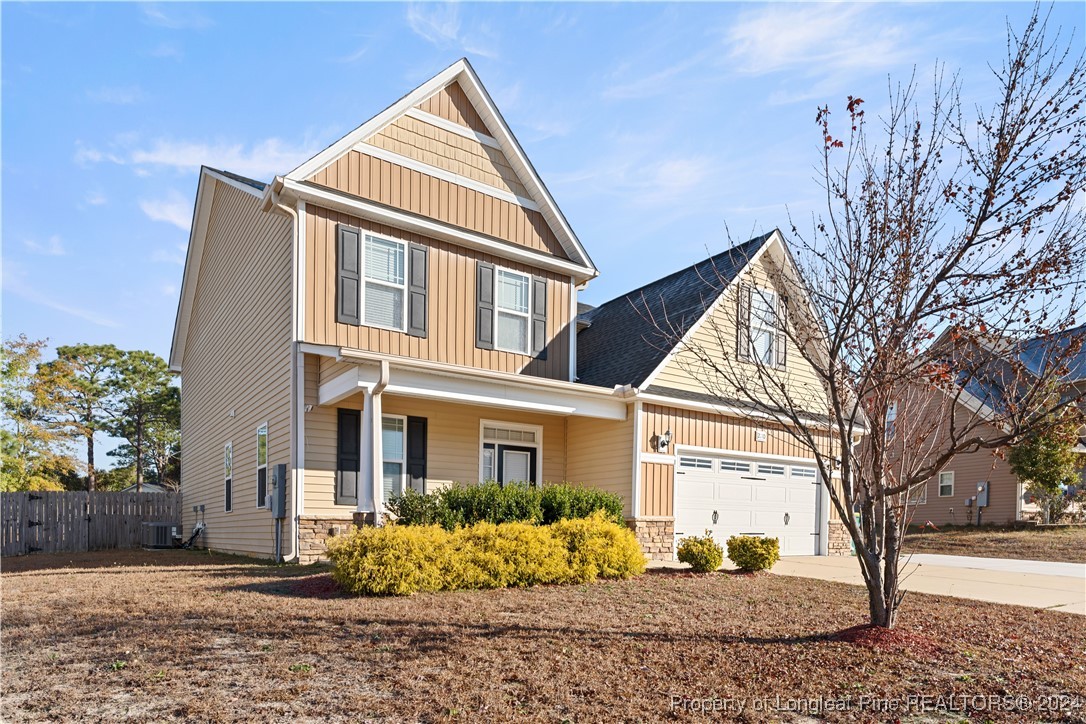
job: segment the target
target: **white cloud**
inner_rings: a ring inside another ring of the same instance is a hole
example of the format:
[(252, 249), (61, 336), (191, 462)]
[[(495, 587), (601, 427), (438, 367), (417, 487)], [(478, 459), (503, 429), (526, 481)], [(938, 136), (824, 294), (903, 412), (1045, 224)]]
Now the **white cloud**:
[(73, 160), (78, 166), (85, 167), (100, 163), (104, 161), (120, 164), (124, 164), (124, 159), (117, 155), (111, 152), (104, 152), (99, 149), (86, 146), (80, 141), (76, 141), (76, 150), (73, 156)]
[(84, 204), (91, 206), (98, 206), (105, 205), (108, 200), (103, 191), (99, 190), (88, 190), (84, 197)]
[[(56, 295), (61, 291), (44, 285), (40, 287), (27, 281), (25, 270), (9, 260), (5, 260), (2, 278), (4, 291), (19, 297), (38, 306), (54, 310), (99, 326), (114, 328), (121, 326), (117, 322), (88, 308), (88, 304), (82, 301), (77, 305), (69, 305), (59, 300)], [(41, 288), (50, 288), (49, 293), (41, 293)]]
[(270, 138), (256, 143), (248, 147), (241, 143), (210, 143), (198, 141), (179, 141), (159, 139), (146, 148), (132, 150), (129, 161), (135, 165), (161, 166), (186, 171), (205, 165), (259, 178), (272, 176), (289, 171), (315, 154), (315, 148), (294, 146), (276, 138)]
[(66, 252), (61, 239), (58, 235), (54, 235), (42, 242), (31, 239), (24, 239), (23, 244), (26, 249), (32, 253), (47, 256), (65, 256)]
[(177, 286), (174, 284), (169, 283), (163, 284), (160, 288), (160, 292), (165, 296), (174, 296), (177, 291)]
[(128, 86), (126, 87), (104, 87), (93, 89), (87, 91), (87, 97), (94, 102), (98, 103), (122, 105), (131, 105), (143, 100), (145, 95), (141, 88), (137, 86)]
[(141, 200), (139, 204), (141, 209), (151, 220), (160, 221), (172, 224), (186, 231), (190, 229), (192, 213), (192, 205), (190, 201), (177, 191), (171, 191), (165, 199)]
[(804, 5), (765, 5), (742, 14), (726, 31), (729, 65), (737, 72), (754, 75), (797, 71), (807, 76), (838, 72), (884, 68), (907, 59), (912, 55), (907, 46), (913, 34), (907, 27), (886, 22), (874, 16), (880, 11), (875, 5), (855, 4), (818, 4)]
[(662, 69), (628, 80), (615, 83), (605, 88), (602, 94), (606, 100), (625, 100), (649, 98), (667, 91), (671, 82), (674, 78), (702, 65), (707, 55), (715, 54), (715, 48), (712, 52), (699, 54)]
[(166, 263), (178, 265), (184, 265), (187, 246), (186, 244), (177, 244), (174, 251), (162, 249), (155, 250), (152, 255), (151, 260), (158, 263)]
[(163, 42), (154, 47), (149, 53), (152, 57), (163, 58), (171, 58), (179, 61), (183, 56), (182, 50), (176, 44)]
[(148, 3), (141, 5), (144, 21), (150, 24), (171, 29), (201, 29), (213, 25), (212, 21), (185, 3), (172, 2), (168, 4)]
[(440, 3), (408, 3), (406, 21), (413, 32), (436, 47), (443, 50), (454, 49), (473, 55), (496, 59), (498, 54), (493, 45), (495, 40), (487, 27), (483, 26), (466, 31), (462, 27), (459, 4), (450, 2)]

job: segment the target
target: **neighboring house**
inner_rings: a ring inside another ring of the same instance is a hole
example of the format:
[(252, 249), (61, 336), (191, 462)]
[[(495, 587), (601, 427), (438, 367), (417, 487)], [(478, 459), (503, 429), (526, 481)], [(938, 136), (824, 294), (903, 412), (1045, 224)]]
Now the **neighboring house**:
[[(742, 284), (768, 284), (763, 269), (790, 262), (780, 233), (774, 231), (592, 310), (578, 303), (578, 293), (599, 273), (466, 60), (460, 60), (287, 175), (267, 184), (205, 167), (201, 172), (170, 365), (182, 378), (182, 474), (186, 528), (193, 526), (192, 505), (204, 505), (209, 548), (309, 562), (322, 554), (326, 538), (352, 525), (379, 522), (389, 496), (481, 480), (584, 483), (621, 495), (631, 526), (650, 555), (670, 559), (678, 537), (712, 529), (719, 539), (738, 532), (781, 536), (785, 555), (848, 551), (843, 530), (832, 518), (809, 454), (774, 424), (754, 424), (741, 410), (720, 408), (691, 374), (682, 345), (661, 348), (642, 312), (663, 305), (680, 334), (697, 336)], [(776, 329), (751, 329), (748, 318), (738, 336), (770, 346), (781, 373), (800, 385), (818, 385)], [(286, 512), (278, 526), (265, 504), (277, 464), (286, 466)]]
[[(979, 522), (983, 524), (1007, 524), (1037, 516), (1038, 508), (1032, 501), (1025, 485), (1011, 470), (1003, 451), (983, 449), (975, 452), (957, 455), (913, 496), (917, 503), (912, 519), (913, 524), (923, 525), (929, 521), (936, 525), (965, 525), (978, 523), (977, 495), (979, 485), (987, 485), (988, 505), (980, 509)], [(1067, 341), (1086, 337), (1086, 324), (1054, 336), (1033, 338), (1017, 345), (993, 345), (989, 348), (997, 357), (994, 366), (1007, 365), (1008, 360), (1017, 359), (1028, 373), (1039, 375), (1057, 350), (1067, 369), (1060, 379), (1063, 394), (1082, 396), (1086, 391), (1086, 345), (1081, 346), (1073, 357), (1064, 360)], [(1005, 392), (1000, 385), (977, 379), (966, 386), (968, 402), (959, 403), (954, 410), (960, 425), (980, 414), (993, 414), (990, 406), (1001, 404)], [(1083, 455), (1083, 479), (1086, 480), (1086, 429), (1076, 450)], [(1014, 373), (1006, 372), (1006, 379), (1014, 379)], [(997, 433), (993, 427), (982, 428), (992, 433)], [(997, 372), (992, 375), (997, 378), (1004, 376)]]
[(144, 481), (137, 492), (137, 486), (133, 484), (121, 490), (120, 492), (131, 492), (154, 493), (164, 493), (173, 492), (173, 489), (169, 488), (158, 483)]

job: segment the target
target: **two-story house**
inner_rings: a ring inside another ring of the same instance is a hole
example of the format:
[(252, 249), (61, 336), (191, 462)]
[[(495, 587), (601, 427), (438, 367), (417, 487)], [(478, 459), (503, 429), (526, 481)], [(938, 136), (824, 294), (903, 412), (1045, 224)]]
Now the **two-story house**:
[[(645, 306), (665, 304), (681, 336), (698, 335), (743, 284), (765, 284), (764, 268), (790, 263), (780, 232), (772, 232), (591, 310), (578, 303), (578, 294), (599, 273), (468, 62), (460, 60), (294, 170), (267, 184), (205, 167), (201, 171), (170, 364), (182, 379), (182, 480), (186, 531), (199, 519), (207, 523), (202, 544), (220, 550), (308, 562), (322, 554), (326, 538), (355, 523), (380, 524), (386, 500), (405, 491), (481, 481), (577, 482), (615, 492), (624, 499), (629, 522), (651, 556), (671, 558), (677, 538), (711, 529), (719, 540), (737, 532), (780, 536), (785, 554), (814, 554), (847, 548), (807, 453), (782, 428), (720, 405), (691, 374), (680, 343), (666, 350), (654, 339)], [(796, 384), (818, 385), (777, 329), (748, 312), (735, 340), (759, 345)], [(267, 507), (273, 469), (285, 465), (286, 510), (278, 523)]]

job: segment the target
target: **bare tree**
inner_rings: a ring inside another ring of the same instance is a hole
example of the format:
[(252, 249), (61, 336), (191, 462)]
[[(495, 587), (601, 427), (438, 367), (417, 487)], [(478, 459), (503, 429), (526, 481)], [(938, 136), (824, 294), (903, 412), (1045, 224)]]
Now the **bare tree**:
[(936, 75), (932, 99), (921, 101), (915, 81), (892, 89), (876, 130), (866, 125), (862, 99), (848, 98), (847, 131), (838, 138), (827, 106), (816, 114), (822, 145), (819, 174), (826, 205), (805, 234), (793, 224), (794, 251), (759, 258), (754, 285), (733, 285), (708, 334), (685, 340), (664, 320), (653, 320), (664, 344), (684, 347), (676, 358), (716, 399), (776, 424), (812, 452), (834, 509), (853, 540), (869, 596), (871, 625), (893, 627), (903, 595), (899, 571), (902, 542), (917, 492), (955, 455), (1010, 445), (1048, 425), (1077, 400), (1059, 389), (1066, 362), (1082, 343), (1067, 331), (1083, 297), (1086, 230), (1082, 207), (1086, 177), (1083, 56), (1074, 56), (1047, 27), (1047, 17), (1037, 9), (1020, 35), (1009, 28), (1005, 63), (991, 69), (999, 94), (990, 110), (963, 103), (959, 79)]

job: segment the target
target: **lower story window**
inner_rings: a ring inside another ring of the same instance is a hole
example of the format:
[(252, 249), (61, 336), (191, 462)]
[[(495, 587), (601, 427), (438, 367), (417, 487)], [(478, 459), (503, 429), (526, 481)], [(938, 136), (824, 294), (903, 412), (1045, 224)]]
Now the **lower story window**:
[(386, 502), (393, 497), (403, 495), (404, 490), (405, 464), (405, 439), (406, 417), (387, 415), (382, 417), (382, 448), (383, 470), (382, 484), (383, 488), (383, 498)]
[(927, 485), (926, 483), (909, 490), (908, 499), (909, 504), (917, 505), (926, 504), (927, 500)]
[(954, 471), (944, 471), (939, 474), (939, 497), (952, 497), (954, 493)]

